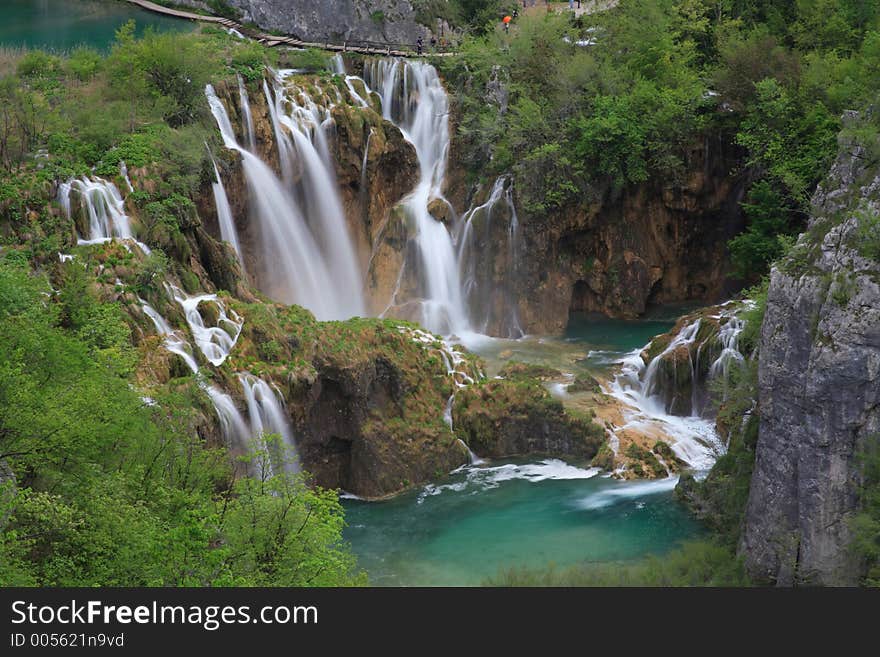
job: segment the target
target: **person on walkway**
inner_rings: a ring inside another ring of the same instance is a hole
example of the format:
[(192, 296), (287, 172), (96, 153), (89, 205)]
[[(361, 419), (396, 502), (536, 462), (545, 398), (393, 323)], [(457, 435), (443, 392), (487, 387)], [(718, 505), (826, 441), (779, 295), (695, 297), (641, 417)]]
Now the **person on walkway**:
[(417, 53), (420, 57), (422, 55), (423, 47), (423, 40), (421, 35), (417, 39)]
[(574, 0), (569, 0), (569, 9), (570, 11), (574, 11)]

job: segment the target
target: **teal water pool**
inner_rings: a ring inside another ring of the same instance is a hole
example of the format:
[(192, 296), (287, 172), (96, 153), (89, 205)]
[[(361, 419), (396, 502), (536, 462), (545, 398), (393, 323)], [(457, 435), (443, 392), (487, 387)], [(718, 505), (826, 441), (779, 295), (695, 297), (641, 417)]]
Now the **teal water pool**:
[[(672, 496), (676, 480), (621, 482), (603, 475), (585, 464), (567, 463), (557, 459), (505, 461), (465, 467), (438, 481), (388, 501), (375, 503), (343, 498), (348, 526), (344, 533), (374, 586), (439, 586), (480, 585), (506, 569), (522, 567), (537, 568), (628, 561), (667, 552), (684, 541), (702, 535), (704, 530)], [(671, 328), (676, 317), (664, 315), (641, 321), (618, 321), (586, 316), (574, 316), (564, 336), (513, 340), (476, 340), (467, 346), (487, 359), (490, 376), (511, 358), (550, 366), (569, 372), (607, 369), (615, 359), (645, 345), (652, 337)]]
[(185, 31), (194, 29), (193, 22), (150, 12), (119, 0), (2, 0), (3, 19), (0, 23), (0, 46), (38, 48), (61, 52), (83, 45), (104, 51), (109, 49), (114, 40), (116, 30), (130, 19), (135, 20), (138, 34), (149, 28), (159, 31)]

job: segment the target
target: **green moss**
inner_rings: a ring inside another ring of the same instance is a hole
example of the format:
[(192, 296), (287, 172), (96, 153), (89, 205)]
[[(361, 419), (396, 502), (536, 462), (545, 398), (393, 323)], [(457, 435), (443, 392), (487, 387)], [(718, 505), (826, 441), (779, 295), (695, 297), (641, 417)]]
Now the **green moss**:
[(642, 477), (661, 478), (667, 476), (667, 471), (654, 454), (646, 449), (635, 443), (630, 443), (625, 452), (625, 456), (632, 460), (630, 464), (630, 468), (637, 476)]

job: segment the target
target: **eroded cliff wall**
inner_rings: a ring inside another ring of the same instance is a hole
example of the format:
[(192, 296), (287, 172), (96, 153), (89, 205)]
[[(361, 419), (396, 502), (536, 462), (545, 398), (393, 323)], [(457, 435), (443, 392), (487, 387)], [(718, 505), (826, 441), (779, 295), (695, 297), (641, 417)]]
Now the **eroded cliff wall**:
[(859, 144), (842, 138), (841, 153), (830, 174), (815, 195), (809, 227), (789, 256), (773, 268), (761, 338), (759, 373), (760, 426), (755, 465), (740, 549), (751, 577), (787, 586), (800, 583), (834, 585), (857, 583), (861, 568), (849, 546), (851, 535), (850, 519), (858, 504), (859, 453), (865, 441), (880, 432), (880, 264), (867, 245), (880, 242), (877, 213), (880, 208), (880, 170)]

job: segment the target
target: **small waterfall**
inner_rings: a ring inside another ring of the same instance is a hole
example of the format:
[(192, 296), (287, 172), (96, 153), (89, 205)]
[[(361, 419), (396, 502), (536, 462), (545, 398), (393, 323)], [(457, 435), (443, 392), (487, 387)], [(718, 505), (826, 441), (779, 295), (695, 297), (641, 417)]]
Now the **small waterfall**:
[[(268, 433), (280, 434), (284, 445), (288, 447), (294, 456), (296, 452), (296, 445), (283, 404), (281, 397), (271, 386), (262, 379), (249, 373), (240, 373), (238, 377), (243, 389), (251, 421), (251, 431), (253, 436), (262, 436)], [(299, 471), (298, 459), (282, 458), (282, 462), (292, 471)], [(285, 455), (274, 455), (277, 457)]]
[(414, 227), (414, 238), (419, 256), (418, 268), (421, 289), (421, 323), (430, 330), (442, 334), (466, 334), (472, 330), (464, 304), (459, 269), (453, 237), (445, 225), (430, 214), (428, 206), (435, 199), (446, 202), (443, 193), (449, 144), (448, 99), (435, 68), (423, 62), (387, 60), (371, 60), (365, 67), (366, 84), (371, 88), (381, 90), (383, 116), (397, 125), (416, 150), (420, 166), (420, 179), (416, 187), (404, 201), (404, 208)]
[[(240, 373), (238, 377), (243, 389), (250, 422), (242, 414), (231, 397), (214, 385), (210, 385), (200, 378), (199, 385), (211, 400), (220, 423), (221, 431), (227, 444), (247, 448), (252, 438), (267, 433), (278, 433), (295, 456), (296, 445), (281, 397), (267, 382), (249, 373)], [(235, 324), (226, 317), (223, 305), (212, 295), (201, 295), (185, 299), (176, 287), (169, 285), (168, 290), (184, 308), (188, 323), (198, 344), (207, 358), (216, 366), (223, 362), (237, 339), (242, 324)], [(144, 312), (152, 321), (158, 333), (165, 337), (165, 346), (170, 352), (180, 355), (193, 373), (198, 374), (199, 368), (192, 354), (190, 344), (176, 332), (165, 319), (143, 299), (139, 299)], [(216, 303), (221, 322), (236, 327), (235, 337), (230, 336), (223, 328), (204, 328), (204, 322), (198, 311), (198, 303), (206, 300)], [(220, 343), (206, 343), (207, 334)], [(295, 458), (292, 470), (299, 470)]]
[(243, 117), (243, 126), (247, 144), (247, 148), (251, 151), (255, 151), (256, 143), (254, 125), (247, 91), (242, 78), (239, 74), (237, 77), (240, 101)]
[[(225, 305), (213, 294), (204, 294), (190, 297), (185, 295), (178, 287), (171, 285), (169, 291), (175, 301), (183, 308), (185, 317), (197, 346), (209, 362), (215, 366), (220, 366), (228, 356), (235, 344), (240, 334), (243, 322), (236, 313), (232, 311), (233, 318), (227, 317)], [(218, 317), (216, 326), (207, 326), (199, 308), (201, 303), (211, 303), (215, 305)]]
[[(697, 340), (703, 319), (698, 318), (682, 327), (662, 352), (645, 365), (640, 353), (651, 346), (631, 352), (619, 364), (621, 368), (605, 392), (625, 403), (635, 411), (626, 415), (628, 424), (618, 429), (655, 427), (659, 425), (667, 434), (676, 437), (676, 443), (671, 446), (676, 455), (698, 470), (707, 471), (718, 455), (724, 453), (725, 447), (714, 430), (714, 419), (704, 416), (707, 397), (706, 384), (721, 377), (726, 385), (732, 362), (743, 362), (744, 357), (738, 350), (738, 339), (746, 323), (735, 315), (738, 308), (732, 307), (708, 319), (719, 321), (720, 325), (715, 339), (721, 347), (720, 353), (707, 368), (701, 366), (701, 353), (709, 345)], [(687, 352), (691, 391), (689, 415), (671, 415), (674, 397), (664, 396), (661, 374), (665, 358), (683, 351)], [(705, 393), (702, 397), (698, 395), (698, 389)]]
[(212, 187), (221, 235), (222, 240), (226, 241), (232, 246), (236, 253), (243, 272), (244, 270), (244, 262), (236, 228), (227, 195), (216, 162), (211, 156), (216, 182), (212, 182)]
[(296, 198), (300, 200), (302, 213), (320, 250), (329, 271), (333, 273), (334, 283), (342, 318), (366, 314), (362, 291), (363, 282), (342, 204), (333, 162), (326, 139), (325, 127), (333, 122), (328, 109), (320, 106), (302, 89), (294, 89), (292, 96), (285, 87), (287, 74), (279, 71), (274, 90), (274, 105), (267, 86), (265, 90), (279, 144), (279, 157), (289, 159), (288, 170), (299, 168), (299, 178), (294, 187)]
[[(348, 232), (341, 214), (328, 217), (334, 227), (342, 227), (342, 232), (332, 232), (325, 226), (323, 232), (335, 254), (349, 252), (352, 258), (337, 270), (331, 268), (310, 229), (313, 224), (319, 224), (326, 214), (308, 223), (291, 191), (260, 158), (238, 144), (226, 110), (211, 85), (207, 85), (205, 93), (226, 147), (239, 152), (249, 192), (252, 216), (260, 234), (258, 257), (261, 269), (258, 275), (260, 286), (267, 294), (283, 302), (301, 305), (312, 311), (321, 320), (345, 319), (352, 316), (364, 314), (360, 276), (355, 276), (353, 286), (351, 273), (356, 266)], [(270, 111), (276, 131), (285, 177), (293, 180), (292, 166), (299, 163), (288, 150), (291, 141), (282, 130), (282, 120), (275, 102), (270, 101)], [(330, 189), (330, 199), (313, 199), (320, 208), (338, 202), (338, 191), (326, 180), (319, 188), (323, 193)], [(309, 142), (312, 154), (316, 156), (314, 147), (296, 128), (295, 133), (301, 137), (297, 143)], [(338, 264), (338, 257), (332, 259), (333, 266)], [(284, 109), (284, 102), (279, 100), (279, 105)]]
[(224, 439), (228, 445), (235, 445), (245, 449), (254, 435), (243, 416), (229, 395), (213, 385), (202, 386), (212, 402), (219, 421)]
[(126, 163), (124, 161), (120, 161), (120, 173), (121, 177), (125, 180), (129, 192), (133, 192), (134, 190), (133, 186), (130, 179)]
[(58, 200), (67, 218), (72, 221), (72, 202), (71, 198), (74, 194), (78, 195), (81, 209), (88, 218), (89, 222), (87, 238), (78, 238), (78, 244), (83, 245), (105, 243), (115, 238), (134, 241), (145, 254), (149, 254), (150, 250), (147, 246), (135, 240), (131, 230), (130, 221), (124, 210), (124, 201), (117, 187), (111, 182), (98, 178), (84, 177), (80, 179), (73, 179), (59, 185)]
[(643, 394), (647, 397), (655, 396), (660, 390), (659, 381), (657, 375), (666, 355), (674, 353), (682, 347), (688, 355), (689, 363), (692, 374), (691, 382), (696, 383), (694, 359), (691, 353), (691, 346), (695, 343), (701, 322), (698, 318), (696, 321), (684, 327), (670, 342), (662, 353), (653, 358), (648, 365), (643, 378)]
[(195, 374), (199, 369), (188, 342), (174, 331), (168, 322), (154, 309), (144, 300), (138, 298), (139, 301), (145, 314), (152, 320), (158, 334), (165, 337), (164, 345), (169, 351), (178, 355), (182, 358), (189, 369)]
[(331, 60), (331, 69), (334, 74), (342, 76), (352, 98), (357, 103), (362, 107), (368, 107), (369, 103), (358, 92), (354, 85), (354, 80), (362, 80), (356, 76), (346, 74), (344, 61), (341, 54), (336, 54)]
[(482, 465), (486, 463), (486, 461), (475, 454), (463, 440), (457, 439), (460, 444), (467, 450), (468, 458), (468, 464), (472, 466)]
[(723, 399), (727, 400), (727, 385), (731, 363), (742, 363), (745, 357), (739, 350), (739, 337), (745, 327), (746, 321), (734, 316), (730, 316), (726, 324), (720, 327), (718, 338), (722, 348), (721, 353), (709, 368), (708, 376), (710, 380), (721, 378), (724, 383), (724, 394)]
[[(519, 256), (519, 231), (518, 218), (513, 198), (512, 180), (509, 174), (496, 178), (487, 201), (470, 209), (464, 216), (460, 235), (458, 239), (458, 258), (463, 284), (463, 291), (475, 328), (482, 333), (488, 333), (491, 325), (498, 321), (498, 333), (503, 337), (515, 339), (523, 337), (513, 285), (516, 275)], [(494, 226), (499, 209), (506, 210), (507, 218), (506, 237), (508, 246), (502, 253), (506, 280), (499, 284), (495, 282), (496, 261), (499, 235)]]

